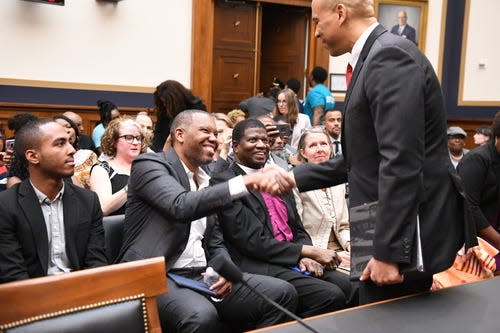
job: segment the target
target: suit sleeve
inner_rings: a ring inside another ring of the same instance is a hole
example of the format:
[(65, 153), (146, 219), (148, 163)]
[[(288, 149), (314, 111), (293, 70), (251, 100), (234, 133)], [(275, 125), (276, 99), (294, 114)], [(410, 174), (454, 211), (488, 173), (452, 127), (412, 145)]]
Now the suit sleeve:
[(133, 163), (129, 186), (133, 189), (133, 191), (157, 211), (168, 219), (188, 223), (193, 220), (215, 213), (219, 207), (231, 202), (231, 198), (228, 183), (226, 182), (205, 188), (198, 191), (189, 191), (185, 189), (171, 171), (163, 164), (156, 160), (143, 159)]
[(22, 247), (18, 239), (17, 235), (16, 220), (12, 213), (10, 213), (7, 207), (6, 201), (2, 200), (2, 205), (0, 205), (0, 283), (2, 283), (19, 280), (28, 279), (29, 277), (27, 266), (22, 253)]
[(488, 170), (488, 162), (476, 151), (472, 151), (464, 156), (458, 166), (457, 170), (462, 180), (469, 201), (472, 214), (478, 230), (483, 229), (490, 226), (490, 223), (484, 214), (481, 209), (481, 196), (483, 192), (483, 185), (486, 179)]
[(308, 163), (298, 166), (293, 169), (294, 176), (299, 192), (303, 192), (341, 184), (347, 182), (347, 171), (342, 154), (337, 156), (320, 164), (314, 164)]
[(419, 196), (423, 189), (423, 167), (425, 143), (425, 117), (424, 92), (426, 84), (426, 74), (422, 66), (418, 65), (413, 57), (403, 49), (396, 46), (380, 48), (366, 63), (366, 78), (363, 83), (373, 122), (378, 148), (379, 160), (378, 181), (378, 200), (376, 229), (374, 239), (374, 257), (382, 261), (405, 263), (410, 260), (404, 253), (403, 240), (407, 238), (411, 241), (416, 229), (416, 218)]
[(97, 195), (94, 193), (92, 193), (92, 203), (91, 207), (92, 211), (92, 221), (88, 242), (87, 252), (86, 252), (84, 268), (89, 268), (103, 266), (107, 265), (107, 259), (105, 251), (105, 241), (103, 225), (102, 218), (102, 212)]

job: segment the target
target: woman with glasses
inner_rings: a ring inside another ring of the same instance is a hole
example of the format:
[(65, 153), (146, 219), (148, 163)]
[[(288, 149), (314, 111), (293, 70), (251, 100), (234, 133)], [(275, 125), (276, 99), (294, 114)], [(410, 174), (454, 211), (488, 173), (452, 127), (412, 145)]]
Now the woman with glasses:
[(298, 142), (304, 129), (312, 127), (308, 116), (299, 112), (296, 101), (295, 94), (292, 90), (287, 88), (282, 90), (278, 93), (276, 106), (272, 114), (274, 120), (278, 122), (282, 120), (290, 124), (292, 134), (289, 142), (292, 147), (297, 148)]
[[(331, 249), (339, 252), (346, 251), (350, 251), (350, 234), (348, 218), (348, 209), (345, 196), (346, 192), (345, 188), (345, 184), (322, 189), (299, 193), (296, 187), (294, 193), (298, 212), (302, 219), (305, 228), (310, 235), (312, 239), (314, 246)], [(306, 130), (302, 135), (298, 144), (298, 158), (301, 162), (317, 164), (321, 163), (329, 159), (332, 155), (332, 144), (327, 133), (321, 128), (316, 127)], [(349, 256), (342, 256), (343, 259)]]
[(90, 189), (97, 193), (99, 198), (104, 216), (124, 214), (128, 188), (128, 181), (133, 160), (141, 153), (145, 152), (148, 144), (144, 138), (140, 125), (130, 118), (123, 117), (111, 121), (106, 128), (101, 139), (101, 150), (110, 158), (105, 161), (100, 162), (92, 167), (90, 174)]

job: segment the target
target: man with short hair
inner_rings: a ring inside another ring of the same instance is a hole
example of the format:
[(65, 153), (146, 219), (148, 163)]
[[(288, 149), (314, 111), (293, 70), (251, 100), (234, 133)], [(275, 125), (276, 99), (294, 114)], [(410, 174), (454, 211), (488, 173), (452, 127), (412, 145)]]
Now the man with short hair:
[(78, 148), (81, 149), (88, 149), (93, 151), (97, 150), (96, 149), (95, 145), (91, 137), (85, 134), (85, 130), (81, 116), (80, 117), (77, 113), (70, 111), (68, 111), (63, 113), (64, 117), (65, 116), (74, 122), (77, 127), (79, 131), (79, 137)]
[[(186, 110), (177, 115), (171, 125), (172, 148), (165, 152), (140, 155), (133, 163), (130, 175), (123, 245), (117, 261), (124, 262), (160, 256), (165, 258), (169, 273), (173, 273), (197, 280), (202, 280), (201, 274), (219, 258), (231, 260), (224, 245), (218, 221), (214, 214), (218, 208), (247, 193), (247, 188), (278, 189), (287, 176), (286, 172), (274, 167), (259, 174), (235, 178), (212, 187), (208, 187), (210, 176), (204, 167), (212, 162), (217, 148), (217, 131), (214, 116), (202, 110)], [(157, 298), (163, 331), (188, 332), (215, 332), (220, 321), (243, 326), (247, 329), (275, 324), (287, 320), (286, 316), (255, 295), (241, 283), (233, 284), (221, 277), (210, 288), (221, 298), (220, 302), (188, 288), (181, 287), (169, 278), (168, 293)], [(280, 280), (264, 276), (244, 274), (244, 278), (249, 284), (293, 312), (297, 304), (296, 294), (292, 286)]]
[(310, 117), (311, 123), (313, 126), (317, 126), (321, 124), (322, 118), (326, 111), (334, 109), (335, 103), (334, 99), (329, 90), (324, 84), (327, 79), (327, 70), (317, 65), (311, 72), (310, 77), (310, 83), (312, 88), (306, 96), (304, 103), (304, 113)]
[[(346, 302), (350, 297), (352, 289), (348, 278), (345, 274), (334, 271), (340, 260), (336, 252), (332, 250), (314, 247), (311, 239), (304, 227), (296, 208), (296, 204), (292, 194), (280, 196), (272, 196), (266, 193), (250, 190), (250, 195), (243, 197), (220, 210), (219, 216), (228, 250), (236, 264), (247, 272), (272, 276), (290, 282), (295, 288), (299, 296), (299, 315), (305, 317), (346, 307)], [(237, 124), (233, 130), (233, 142), (234, 160), (227, 171), (214, 176), (213, 182), (217, 183), (236, 175), (247, 175), (258, 174), (268, 159), (270, 148), (266, 128), (261, 122), (254, 119), (248, 119)], [(291, 268), (296, 266), (297, 272)]]
[(72, 177), (74, 170), (74, 162), (73, 157), (75, 150), (69, 142), (69, 136), (64, 127), (52, 120), (38, 120), (27, 123), (16, 134), (15, 152), (17, 158), (23, 159), (28, 166), (29, 178), (7, 190), (0, 193), (0, 282), (6, 282), (63, 273), (92, 267), (103, 266), (107, 264), (104, 247), (104, 232), (102, 224), (102, 213), (97, 195), (93, 192), (63, 181), (63, 178)]
[(339, 110), (330, 110), (325, 113), (324, 122), (324, 127), (330, 138), (334, 149), (334, 156), (338, 155), (342, 153), (341, 140), (342, 112)]
[(391, 30), (391, 33), (398, 35), (411, 41), (416, 44), (416, 33), (415, 29), (408, 24), (407, 23), (408, 18), (407, 13), (406, 11), (402, 10), (398, 12), (397, 16), (398, 24), (393, 26)]

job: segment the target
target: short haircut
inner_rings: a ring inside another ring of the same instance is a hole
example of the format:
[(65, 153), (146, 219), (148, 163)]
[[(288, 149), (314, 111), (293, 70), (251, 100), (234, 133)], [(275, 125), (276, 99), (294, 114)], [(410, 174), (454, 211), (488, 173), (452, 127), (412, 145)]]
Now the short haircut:
[(175, 143), (175, 132), (177, 128), (186, 128), (190, 126), (192, 122), (192, 118), (193, 114), (195, 114), (199, 113), (211, 116), (213, 116), (204, 110), (198, 109), (189, 109), (183, 111), (176, 115), (172, 122), (170, 129), (170, 135), (172, 142), (172, 144)]
[(327, 72), (323, 67), (317, 66), (315, 67), (314, 67), (311, 73), (312, 78), (315, 82), (320, 83), (322, 83), (326, 81), (328, 73)]
[(232, 140), (233, 144), (236, 144), (240, 142), (243, 137), (246, 130), (246, 129), (253, 128), (263, 128), (265, 131), (265, 127), (263, 123), (256, 119), (247, 119), (243, 121), (242, 121), (235, 125), (233, 129), (232, 136)]
[(295, 78), (290, 78), (289, 80), (288, 78), (287, 84), (286, 82), (287, 87), (293, 91), (294, 91), (295, 95), (296, 93), (297, 95), (301, 87), (301, 84), (299, 80)]
[(20, 159), (20, 161), (27, 163), (25, 155), (26, 151), (30, 149), (39, 149), (41, 144), (43, 133), (41, 129), (42, 126), (51, 123), (57, 123), (52, 119), (39, 119), (30, 121), (20, 128), (15, 137), (15, 143), (14, 147), (15, 151), (15, 156)]
[(493, 136), (496, 138), (500, 138), (500, 111), (498, 111), (495, 116), (491, 127), (492, 128)]
[(63, 114), (61, 114), (53, 117), (54, 120), (61, 119), (69, 123), (75, 133), (75, 141), (73, 144), (73, 148), (74, 146), (75, 150), (78, 150), (79, 138), (80, 135), (79, 130), (76, 124), (68, 117)]
[(330, 147), (332, 153), (333, 153), (333, 149), (332, 142), (330, 141), (328, 133), (326, 132), (324, 128), (318, 127), (310, 127), (312, 128), (305, 129), (300, 138), (298, 144), (297, 149), (299, 152), (297, 155), (298, 160), (302, 162), (307, 162), (307, 160), (300, 154), (300, 150), (305, 149), (306, 147), (306, 143), (307, 137), (311, 134), (315, 133), (324, 134)]
[(486, 126), (482, 126), (478, 128), (477, 127), (476, 132), (477, 134), (481, 134), (488, 137), (488, 142), (493, 136), (492, 129), (490, 127)]

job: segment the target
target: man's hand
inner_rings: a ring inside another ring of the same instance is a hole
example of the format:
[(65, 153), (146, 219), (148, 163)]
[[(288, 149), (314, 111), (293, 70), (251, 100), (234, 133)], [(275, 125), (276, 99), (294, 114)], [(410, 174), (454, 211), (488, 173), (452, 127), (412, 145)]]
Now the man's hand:
[(310, 272), (312, 276), (316, 277), (320, 277), (323, 276), (323, 267), (321, 264), (314, 260), (309, 258), (302, 258), (299, 262), (299, 267), (301, 271), (302, 272), (306, 271)]
[(286, 193), (290, 191), (295, 187), (295, 183), (292, 177), (286, 171), (279, 167), (274, 165), (266, 167), (259, 172), (252, 173), (244, 176), (243, 178), (246, 186), (249, 188), (259, 191), (267, 192), (273, 195), (280, 195)]
[(328, 270), (335, 270), (338, 265), (340, 264), (341, 260), (336, 252), (336, 251), (328, 249), (319, 248), (312, 246), (308, 245), (304, 245), (301, 252), (301, 256), (305, 258), (309, 258), (313, 259), (317, 262), (322, 265)]
[(400, 274), (398, 265), (395, 263), (381, 261), (374, 258), (371, 258), (363, 272), (360, 277), (360, 281), (365, 281), (369, 279), (373, 281), (377, 286), (386, 285), (402, 283), (404, 280), (404, 276)]
[(232, 287), (232, 283), (228, 281), (221, 276), (220, 276), (218, 281), (212, 285), (209, 289), (213, 291), (217, 294), (218, 297), (223, 298), (231, 292)]

